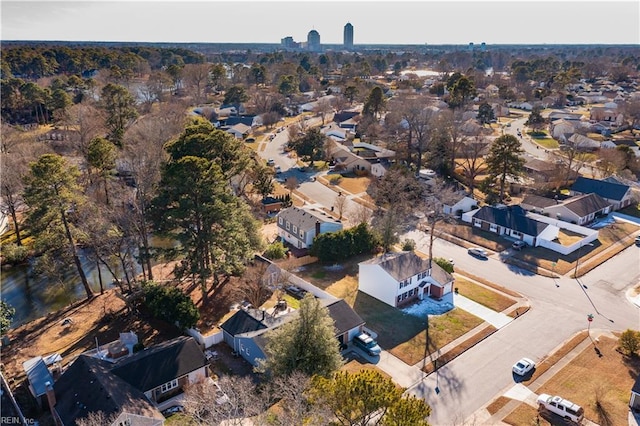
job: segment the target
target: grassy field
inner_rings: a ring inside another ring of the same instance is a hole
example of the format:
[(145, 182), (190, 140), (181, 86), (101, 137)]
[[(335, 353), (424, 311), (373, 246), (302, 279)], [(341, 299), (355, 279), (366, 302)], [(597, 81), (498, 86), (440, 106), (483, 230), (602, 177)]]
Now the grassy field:
[[(602, 337), (597, 345), (600, 355), (594, 349), (592, 345), (588, 347), (540, 388), (537, 393), (557, 394), (576, 403), (584, 408), (586, 418), (600, 425), (627, 425), (627, 416), (630, 391), (636, 378), (640, 372), (640, 357), (630, 358), (616, 351), (617, 345), (617, 339)], [(521, 404), (502, 421), (512, 425), (530, 425), (538, 413), (536, 409), (527, 405)], [(561, 424), (546, 415), (540, 415), (540, 425)]]
[(460, 294), (497, 312), (501, 312), (516, 304), (515, 300), (480, 285), (476, 284), (461, 276), (457, 275), (454, 284)]

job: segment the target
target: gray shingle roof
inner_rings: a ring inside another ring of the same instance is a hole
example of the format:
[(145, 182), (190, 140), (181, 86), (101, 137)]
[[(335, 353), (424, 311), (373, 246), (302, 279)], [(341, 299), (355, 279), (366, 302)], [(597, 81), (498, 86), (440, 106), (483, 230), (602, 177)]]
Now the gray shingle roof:
[(111, 373), (112, 364), (87, 355), (80, 355), (64, 372), (54, 386), (56, 398), (56, 411), (65, 425), (74, 425), (77, 419), (85, 417), (92, 412), (102, 411), (106, 417), (125, 411), (129, 413), (160, 419), (165, 419), (156, 408), (151, 404), (143, 393), (124, 380)]
[(558, 204), (555, 199), (540, 196), (532, 194), (528, 194), (523, 198), (522, 204), (529, 205), (540, 208), (544, 208), (552, 206)]
[(538, 236), (549, 224), (540, 222), (533, 219), (526, 217), (526, 211), (518, 206), (508, 206), (505, 208), (498, 208), (490, 206), (484, 206), (473, 217), (478, 219), (520, 232), (527, 235), (534, 236)]
[(316, 222), (325, 223), (331, 222), (336, 223), (341, 223), (340, 221), (321, 211), (314, 209), (303, 209), (296, 207), (290, 207), (279, 212), (277, 216), (280, 217), (301, 229), (305, 231), (315, 228)]
[[(405, 251), (403, 252), (385, 253), (384, 255), (362, 262), (364, 264), (377, 264), (397, 281), (402, 281), (421, 272), (429, 270), (429, 260), (420, 257), (411, 251)], [(431, 277), (442, 284), (453, 280), (453, 277), (445, 271), (438, 265), (432, 261), (432, 266)]]
[(182, 336), (141, 351), (129, 357), (123, 358), (117, 362), (112, 372), (141, 391), (147, 391), (205, 366), (207, 362), (203, 352), (193, 338)]
[(609, 206), (611, 204), (595, 193), (591, 193), (569, 198), (562, 203), (570, 210), (580, 217), (585, 217), (591, 214), (598, 213)]

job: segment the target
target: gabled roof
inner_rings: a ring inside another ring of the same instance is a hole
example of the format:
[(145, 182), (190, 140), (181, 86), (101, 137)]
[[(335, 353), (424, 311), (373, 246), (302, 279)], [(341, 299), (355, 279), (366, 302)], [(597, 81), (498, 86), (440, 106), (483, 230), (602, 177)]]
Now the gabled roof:
[(246, 125), (242, 123), (237, 123), (229, 128), (227, 131), (231, 131), (232, 130), (242, 134), (244, 134), (248, 133), (251, 129), (251, 127)]
[(528, 194), (523, 198), (522, 204), (529, 205), (540, 208), (544, 208), (556, 205), (558, 202), (551, 198), (536, 195), (532, 194)]
[(621, 201), (624, 197), (629, 189), (629, 186), (583, 177), (578, 177), (574, 184), (571, 186), (571, 190), (576, 192), (585, 194), (590, 193), (595, 193), (603, 198)]
[(316, 222), (325, 223), (340, 223), (340, 221), (321, 211), (314, 209), (303, 209), (296, 207), (291, 207), (280, 211), (277, 216), (280, 217), (301, 229), (304, 231), (315, 228)]
[(232, 336), (249, 332), (268, 329), (267, 325), (250, 314), (246, 311), (241, 309), (224, 322), (220, 327), (221, 328)]
[(363, 325), (365, 322), (343, 299), (339, 299), (330, 303), (327, 307), (330, 315), (334, 322), (336, 333), (336, 335), (340, 335), (348, 331)]
[[(378, 265), (397, 281), (402, 281), (423, 271), (428, 271), (429, 267), (429, 260), (420, 257), (412, 251), (388, 253), (360, 263), (365, 264), (369, 264)], [(445, 283), (453, 280), (453, 277), (445, 271), (433, 261), (431, 267), (432, 268), (430, 276), (440, 283)]]
[(145, 392), (177, 378), (199, 369), (207, 364), (204, 354), (196, 342), (192, 337), (182, 336), (139, 352), (129, 357), (123, 358), (116, 362), (112, 372), (138, 389)]
[(520, 232), (527, 235), (534, 236), (539, 235), (549, 224), (540, 222), (533, 219), (526, 217), (526, 212), (521, 206), (508, 206), (504, 208), (500, 208), (489, 206), (484, 206), (472, 218), (478, 219)]
[(531, 158), (533, 159), (528, 159), (525, 163), (524, 167), (527, 169), (539, 172), (555, 171), (557, 166), (549, 162), (541, 160), (536, 158)]
[(339, 123), (352, 119), (354, 117), (358, 116), (360, 113), (356, 111), (344, 111), (334, 114), (333, 119), (334, 122)]
[(573, 212), (580, 217), (585, 217), (591, 214), (597, 213), (610, 206), (611, 204), (595, 193), (590, 193), (570, 198), (564, 201), (563, 204), (566, 208)]
[(73, 425), (77, 419), (85, 417), (92, 412), (102, 411), (106, 417), (122, 411), (129, 413), (163, 420), (164, 418), (158, 410), (151, 404), (142, 391), (138, 390), (122, 379), (111, 373), (112, 364), (87, 355), (80, 355), (64, 372), (54, 386), (56, 401), (55, 409), (65, 425)]
[(234, 126), (238, 124), (242, 124), (248, 127), (252, 126), (255, 120), (255, 116), (232, 116), (234, 117), (229, 117), (225, 119), (225, 125), (228, 126)]

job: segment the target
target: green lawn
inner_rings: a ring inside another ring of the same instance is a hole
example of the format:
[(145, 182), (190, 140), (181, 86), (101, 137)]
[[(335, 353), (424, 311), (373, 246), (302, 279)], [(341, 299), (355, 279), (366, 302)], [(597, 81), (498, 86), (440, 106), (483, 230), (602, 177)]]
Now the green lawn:
[[(409, 315), (359, 291), (353, 308), (366, 321), (366, 326), (378, 334), (378, 341), (382, 348), (387, 350), (407, 364), (412, 365), (420, 361), (424, 356), (426, 337), (426, 319)], [(482, 323), (482, 320), (460, 309), (455, 308), (444, 315), (430, 317), (429, 326), (430, 352), (433, 352), (466, 333)]]
[(515, 300), (509, 297), (504, 296), (483, 286), (474, 283), (460, 276), (456, 276), (455, 279), (454, 285), (460, 294), (497, 312), (501, 312), (516, 304)]

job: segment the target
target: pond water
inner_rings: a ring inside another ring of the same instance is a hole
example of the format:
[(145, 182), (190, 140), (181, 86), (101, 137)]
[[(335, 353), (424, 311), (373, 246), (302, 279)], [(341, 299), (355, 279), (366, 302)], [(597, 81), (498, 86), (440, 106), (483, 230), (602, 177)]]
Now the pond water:
[[(70, 269), (63, 283), (52, 283), (46, 276), (36, 276), (31, 265), (21, 265), (1, 269), (0, 274), (0, 291), (1, 299), (14, 307), (16, 311), (11, 326), (13, 328), (57, 310), (86, 297), (86, 293), (75, 268)], [(81, 248), (78, 253), (89, 284), (95, 293), (99, 293), (100, 287), (98, 268), (94, 261), (90, 260)], [(150, 243), (153, 248), (167, 248), (176, 247), (176, 242), (156, 237), (151, 237)], [(113, 287), (113, 277), (107, 268), (101, 265), (100, 269), (103, 285), (105, 290)], [(124, 282), (124, 274), (120, 264), (113, 264), (112, 268), (115, 274)], [(136, 265), (136, 275), (142, 272), (140, 265)], [(152, 266), (157, 263), (152, 261)]]
[[(36, 276), (31, 265), (21, 265), (2, 269), (0, 273), (1, 293), (2, 300), (8, 303), (15, 308), (16, 312), (11, 324), (12, 328), (62, 308), (73, 302), (86, 297), (86, 293), (75, 269), (71, 270), (65, 278), (63, 283), (51, 283), (45, 276)], [(91, 261), (80, 251), (80, 259), (90, 285), (94, 292), (99, 293), (100, 287), (98, 269), (95, 262)], [(103, 283), (105, 290), (112, 287), (113, 276), (103, 265), (101, 271)], [(116, 269), (116, 274), (121, 273), (121, 269)]]

